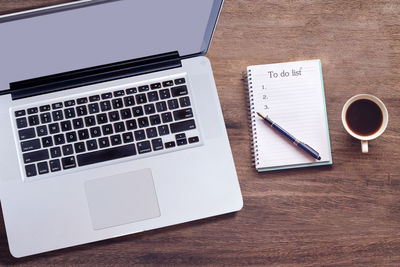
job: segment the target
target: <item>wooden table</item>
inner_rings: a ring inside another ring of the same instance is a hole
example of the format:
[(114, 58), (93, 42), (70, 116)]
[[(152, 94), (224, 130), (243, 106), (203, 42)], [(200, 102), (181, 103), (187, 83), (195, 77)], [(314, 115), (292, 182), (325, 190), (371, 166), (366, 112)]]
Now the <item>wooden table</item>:
[[(33, 265), (50, 264), (105, 264), (224, 265), (400, 265), (400, 37), (400, 1), (368, 0), (345, 1), (329, 0), (301, 1), (269, 0), (226, 0), (208, 56), (211, 60), (245, 203), (242, 211), (236, 213), (139, 234), (72, 248), (17, 260), (9, 254), (3, 219), (0, 225), (0, 263)], [(333, 158), (334, 166), (289, 170), (259, 174), (252, 168), (244, 88), (241, 81), (241, 73), (247, 65), (310, 59), (322, 59)], [(390, 117), (388, 129), (380, 138), (370, 143), (370, 154), (361, 155), (359, 142), (349, 137), (343, 128), (340, 117), (343, 104), (348, 98), (357, 93), (371, 93), (382, 99), (388, 108)], [(0, 0), (0, 13), (51, 3), (66, 2), (54, 0), (31, 1), (21, 0)]]

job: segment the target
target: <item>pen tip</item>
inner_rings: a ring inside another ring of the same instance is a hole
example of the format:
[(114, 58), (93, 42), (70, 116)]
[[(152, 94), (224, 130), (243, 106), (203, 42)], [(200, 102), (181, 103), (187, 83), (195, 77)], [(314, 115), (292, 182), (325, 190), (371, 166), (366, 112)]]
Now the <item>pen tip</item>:
[(261, 114), (262, 113), (257, 112), (257, 115), (263, 118), (265, 117)]
[(320, 157), (319, 155), (318, 160), (321, 160), (321, 156)]

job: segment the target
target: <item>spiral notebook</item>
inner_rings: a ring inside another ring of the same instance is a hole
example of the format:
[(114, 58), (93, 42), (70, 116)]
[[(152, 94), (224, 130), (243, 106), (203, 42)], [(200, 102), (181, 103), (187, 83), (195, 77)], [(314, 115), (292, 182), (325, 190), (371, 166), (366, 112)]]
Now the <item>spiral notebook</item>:
[[(333, 164), (332, 160), (328, 124), (325, 101), (321, 64), (320, 60), (301, 61), (264, 65), (248, 66), (245, 75), (246, 86), (248, 87), (252, 138), (253, 142), (254, 161), (256, 169), (260, 172), (265, 171)], [(257, 116), (256, 111), (270, 117), (274, 121), (287, 131), (319, 152), (322, 160), (317, 160), (298, 148), (268, 125), (261, 118)]]

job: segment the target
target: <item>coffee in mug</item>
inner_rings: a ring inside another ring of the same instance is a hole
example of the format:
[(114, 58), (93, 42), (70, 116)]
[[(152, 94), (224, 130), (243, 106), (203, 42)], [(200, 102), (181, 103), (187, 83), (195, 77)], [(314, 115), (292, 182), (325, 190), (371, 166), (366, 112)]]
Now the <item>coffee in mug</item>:
[(344, 127), (349, 134), (358, 139), (361, 140), (362, 150), (363, 154), (368, 152), (368, 141), (376, 138), (383, 133), (387, 126), (388, 120), (388, 113), (386, 107), (380, 99), (372, 95), (365, 94), (362, 94), (351, 97), (345, 104), (342, 111), (342, 120)]

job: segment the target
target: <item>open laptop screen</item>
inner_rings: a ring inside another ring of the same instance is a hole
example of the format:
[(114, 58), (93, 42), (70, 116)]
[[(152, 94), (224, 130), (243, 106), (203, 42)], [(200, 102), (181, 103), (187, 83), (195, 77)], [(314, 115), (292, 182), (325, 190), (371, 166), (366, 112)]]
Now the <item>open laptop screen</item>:
[(72, 6), (8, 17), (0, 18), (0, 90), (9, 89), (9, 83), (53, 74), (85, 68), (174, 51), (178, 51), (181, 56), (188, 56), (203, 53), (207, 51), (214, 27), (222, 4), (222, 0), (124, 0), (110, 1), (86, 1), (83, 6)]

